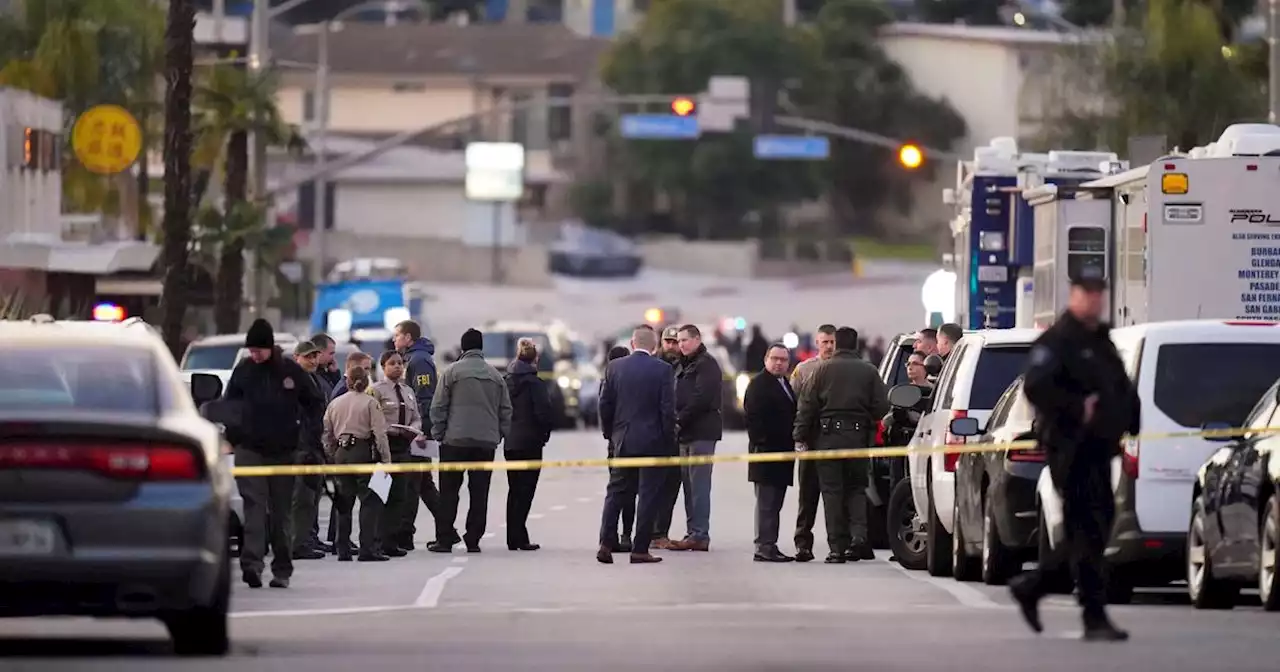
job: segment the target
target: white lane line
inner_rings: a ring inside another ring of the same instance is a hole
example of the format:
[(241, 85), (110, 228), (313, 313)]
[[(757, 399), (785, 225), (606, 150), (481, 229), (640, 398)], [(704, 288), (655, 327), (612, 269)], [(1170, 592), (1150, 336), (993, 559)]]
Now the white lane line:
[(466, 557), (459, 557), (452, 560), (453, 564), (466, 564), (470, 559)]
[(581, 503), (587, 503), (591, 501), (592, 500), (588, 497), (578, 497), (577, 499), (576, 497), (576, 502)]
[(482, 538), (488, 539), (489, 538), (493, 538), (496, 534), (492, 532), (488, 532), (483, 535)]
[(534, 513), (527, 516), (532, 520), (536, 520), (541, 519), (545, 517), (545, 515), (540, 513)]
[(564, 505), (555, 505), (551, 507), (550, 508), (551, 511), (562, 511), (568, 508)]
[[(260, 611), (235, 612), (227, 615), (232, 618), (281, 617), (323, 616), (340, 615), (350, 615), (411, 610), (425, 608), (417, 605), (402, 605), (396, 606), (357, 607), (343, 608)], [(459, 572), (462, 568), (457, 568)]]
[(448, 581), (465, 571), (463, 567), (450, 566), (428, 580), (421, 592), (415, 601), (414, 606), (420, 608), (433, 608), (437, 606)]
[(925, 573), (905, 569), (895, 561), (889, 561), (886, 558), (886, 562), (912, 580), (932, 585), (948, 593), (961, 604), (968, 607), (984, 609), (1002, 608), (1002, 606), (980, 591), (954, 579), (943, 579), (939, 577), (932, 577)]

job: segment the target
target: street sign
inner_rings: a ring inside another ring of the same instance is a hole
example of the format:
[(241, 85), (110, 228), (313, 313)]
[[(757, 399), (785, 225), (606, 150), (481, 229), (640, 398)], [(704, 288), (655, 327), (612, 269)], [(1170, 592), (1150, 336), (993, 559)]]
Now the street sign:
[(828, 158), (830, 153), (829, 139), (823, 136), (760, 135), (755, 137), (754, 148), (754, 156), (759, 159), (792, 160), (820, 160)]
[(700, 134), (697, 116), (680, 116), (672, 114), (631, 114), (622, 117), (620, 127), (622, 137), (629, 139), (696, 139)]
[(107, 175), (119, 173), (130, 167), (140, 154), (142, 147), (141, 129), (133, 115), (123, 108), (115, 105), (98, 105), (87, 110), (77, 119), (72, 132), (72, 144), (75, 154), (85, 168), (94, 173)]
[(500, 202), (517, 201), (524, 195), (525, 149), (520, 143), (500, 143), (474, 142), (468, 144), (465, 151), (466, 174), (465, 183), (466, 197), (471, 200)]

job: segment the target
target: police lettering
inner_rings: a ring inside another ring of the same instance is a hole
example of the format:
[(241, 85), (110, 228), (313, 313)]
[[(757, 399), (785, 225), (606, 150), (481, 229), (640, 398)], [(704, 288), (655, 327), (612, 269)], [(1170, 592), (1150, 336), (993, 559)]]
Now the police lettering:
[(1280, 271), (1272, 270), (1238, 270), (1238, 279), (1245, 280), (1253, 280), (1280, 279)]
[(1246, 221), (1252, 224), (1257, 224), (1280, 225), (1280, 219), (1273, 219), (1271, 215), (1260, 211), (1232, 211), (1231, 216), (1231, 223)]

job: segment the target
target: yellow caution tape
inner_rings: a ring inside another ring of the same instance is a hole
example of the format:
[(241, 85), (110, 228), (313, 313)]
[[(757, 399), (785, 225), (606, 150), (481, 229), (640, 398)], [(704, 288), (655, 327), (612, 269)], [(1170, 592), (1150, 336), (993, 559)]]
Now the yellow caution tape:
[[(252, 466), (234, 468), (233, 476), (248, 477), (294, 475), (343, 475), (370, 474), (376, 471), (389, 473), (479, 471), (516, 471), (567, 468), (621, 468), (686, 466), (722, 463), (766, 463), (805, 460), (866, 459), (918, 455), (988, 453), (1032, 449), (1038, 445), (1034, 439), (1000, 443), (979, 443), (910, 448), (904, 446), (859, 448), (794, 452), (738, 453), (692, 456), (610, 458), (598, 458), (571, 460), (541, 460), (469, 462), (417, 462), (386, 464), (371, 463), (351, 464)], [(1257, 428), (1231, 428), (1142, 434), (1128, 439), (1151, 440), (1177, 438), (1230, 438), (1245, 434), (1280, 434), (1280, 427)]]

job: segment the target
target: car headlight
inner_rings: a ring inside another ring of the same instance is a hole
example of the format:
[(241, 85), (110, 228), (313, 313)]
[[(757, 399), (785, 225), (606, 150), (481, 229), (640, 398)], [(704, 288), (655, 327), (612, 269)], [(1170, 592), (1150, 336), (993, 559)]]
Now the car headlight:
[(566, 376), (560, 376), (557, 380), (559, 387), (564, 388), (569, 388), (571, 384), (570, 378)]
[(743, 400), (748, 386), (750, 382), (750, 377), (744, 373), (740, 373), (735, 380), (736, 393), (739, 400)]
[(571, 381), (571, 385), (573, 389), (578, 390), (582, 389), (582, 383), (581, 379), (576, 379), (576, 378)]

